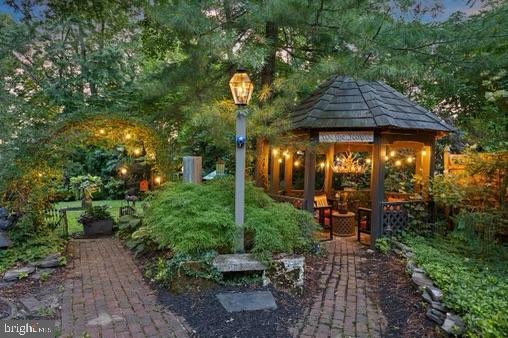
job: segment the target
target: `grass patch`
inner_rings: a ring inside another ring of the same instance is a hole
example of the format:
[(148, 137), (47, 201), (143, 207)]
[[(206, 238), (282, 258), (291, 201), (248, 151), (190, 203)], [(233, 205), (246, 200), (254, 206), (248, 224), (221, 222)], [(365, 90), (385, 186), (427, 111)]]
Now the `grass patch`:
[(58, 253), (63, 250), (65, 243), (57, 234), (52, 232), (44, 235), (37, 235), (27, 241), (14, 243), (12, 247), (0, 251), (0, 272), (2, 273), (19, 263), (27, 263), (35, 261), (51, 254)]
[[(98, 201), (93, 201), (93, 206), (102, 206), (107, 205), (110, 212), (116, 221), (118, 221), (120, 207), (127, 203), (123, 200), (100, 200)], [(69, 234), (72, 234), (82, 232), (83, 228), (82, 224), (78, 223), (79, 216), (85, 211), (83, 210), (77, 210), (75, 211), (67, 211), (68, 222), (68, 226)], [(65, 202), (61, 202), (54, 204), (57, 209), (81, 207), (81, 201), (69, 201)], [(136, 205), (136, 210), (138, 214), (142, 215), (143, 211), (143, 207), (142, 206), (144, 202), (137, 202)]]
[(503, 337), (508, 330), (508, 248), (491, 244), (486, 246), (484, 244), (467, 242), (452, 236), (446, 238), (438, 237), (433, 238), (413, 237), (407, 236), (404, 240), (414, 251), (416, 261), (429, 275), (438, 287), (444, 291), (444, 302), (449, 308), (462, 315), (467, 326), (467, 337)]
[[(165, 188), (157, 193), (150, 202), (144, 221), (152, 239), (162, 248), (170, 249), (176, 254), (184, 254), (199, 255), (209, 251), (216, 251), (220, 253), (231, 253), (233, 249), (233, 243), (235, 230), (234, 217), (234, 180), (230, 178), (224, 178), (208, 183), (199, 185), (179, 183), (167, 184)], [(288, 252), (302, 252), (308, 250), (313, 242), (312, 235), (317, 225), (309, 213), (294, 208), (288, 204), (276, 203), (265, 193), (248, 182), (246, 186), (245, 232), (246, 236), (246, 247), (260, 259), (269, 259), (273, 253)]]

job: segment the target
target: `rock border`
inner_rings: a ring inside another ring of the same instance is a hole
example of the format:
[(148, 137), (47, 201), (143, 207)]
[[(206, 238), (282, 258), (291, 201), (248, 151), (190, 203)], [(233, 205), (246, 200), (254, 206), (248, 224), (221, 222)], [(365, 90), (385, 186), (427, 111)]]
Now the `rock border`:
[(461, 317), (449, 311), (441, 301), (443, 297), (443, 292), (438, 288), (434, 284), (422, 268), (417, 266), (414, 260), (414, 254), (410, 247), (396, 240), (392, 239), (392, 242), (394, 246), (393, 251), (406, 259), (406, 273), (411, 274), (411, 279), (421, 292), (422, 299), (429, 304), (426, 315), (428, 318), (440, 326), (442, 330), (451, 335), (460, 336), (465, 332), (465, 323)]

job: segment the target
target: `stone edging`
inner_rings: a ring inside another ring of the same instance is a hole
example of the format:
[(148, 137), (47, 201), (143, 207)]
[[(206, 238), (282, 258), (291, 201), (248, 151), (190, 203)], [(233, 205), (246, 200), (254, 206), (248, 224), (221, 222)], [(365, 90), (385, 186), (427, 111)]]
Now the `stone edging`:
[(406, 258), (406, 272), (411, 275), (412, 282), (417, 285), (422, 294), (422, 298), (429, 304), (426, 317), (438, 324), (444, 331), (451, 335), (459, 336), (463, 334), (465, 329), (465, 325), (463, 319), (459, 316), (450, 312), (442, 302), (443, 292), (435, 286), (432, 280), (428, 277), (423, 269), (417, 266), (413, 259), (414, 254), (409, 246), (392, 239), (392, 242), (395, 247), (392, 251)]

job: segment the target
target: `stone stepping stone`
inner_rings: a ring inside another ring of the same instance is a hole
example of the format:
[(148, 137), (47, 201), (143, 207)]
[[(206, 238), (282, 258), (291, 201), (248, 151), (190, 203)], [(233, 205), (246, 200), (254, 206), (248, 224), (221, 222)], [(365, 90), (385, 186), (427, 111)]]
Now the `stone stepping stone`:
[(221, 293), (216, 295), (216, 296), (223, 307), (229, 312), (249, 311), (264, 310), (273, 310), (277, 309), (277, 304), (276, 306), (275, 300), (271, 292), (267, 291), (254, 291), (256, 292)]
[(33, 296), (29, 296), (21, 299), (20, 300), (21, 303), (28, 312), (33, 315), (37, 314), (42, 310), (46, 308), (45, 304), (40, 301), (34, 297)]
[(44, 268), (54, 268), (60, 266), (60, 262), (61, 256), (58, 254), (55, 254), (48, 256), (41, 260), (37, 261), (31, 264), (37, 267)]
[(6, 232), (2, 231), (0, 231), (0, 248), (6, 248), (12, 246), (12, 242), (8, 236)]

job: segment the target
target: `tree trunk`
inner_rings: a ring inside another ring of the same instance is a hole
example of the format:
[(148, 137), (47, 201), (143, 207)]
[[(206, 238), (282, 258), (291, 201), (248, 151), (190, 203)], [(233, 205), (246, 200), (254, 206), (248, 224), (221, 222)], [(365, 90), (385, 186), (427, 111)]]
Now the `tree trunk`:
[[(270, 100), (272, 93), (271, 87), (273, 83), (276, 66), (276, 55), (278, 39), (278, 28), (275, 22), (267, 22), (266, 25), (265, 35), (270, 48), (265, 63), (261, 72), (261, 85), (262, 91), (269, 90), (268, 95), (265, 102)], [(268, 189), (268, 173), (269, 151), (269, 146), (268, 141), (265, 136), (258, 136), (256, 142), (256, 150), (255, 181), (256, 185), (262, 187), (266, 190)]]

